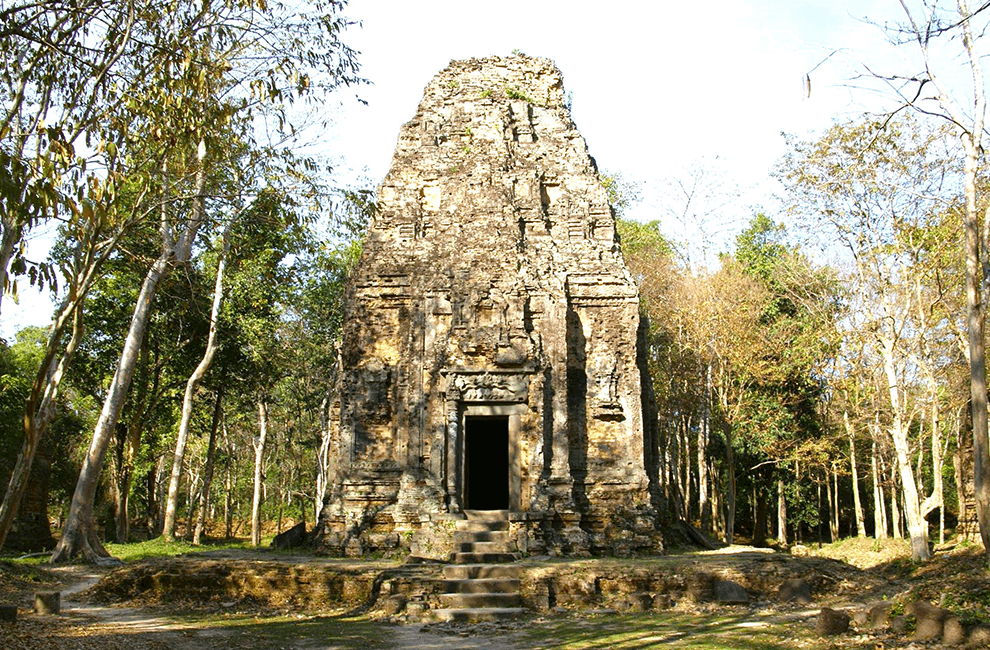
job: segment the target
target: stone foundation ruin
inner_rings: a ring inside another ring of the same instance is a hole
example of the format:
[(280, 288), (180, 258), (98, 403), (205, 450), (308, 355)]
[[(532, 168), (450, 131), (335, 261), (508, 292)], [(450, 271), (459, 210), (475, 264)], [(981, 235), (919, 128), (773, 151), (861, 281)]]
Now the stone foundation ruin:
[(642, 332), (637, 289), (621, 257), (612, 212), (594, 162), (566, 107), (561, 75), (550, 60), (515, 56), (453, 62), (430, 82), (415, 117), (401, 128), (390, 171), (378, 190), (378, 207), (346, 300), (332, 468), (336, 478), (326, 497), (318, 534), (325, 549), (352, 555), (411, 546), (414, 554), (443, 557), (444, 535), (465, 509), (508, 511), (514, 543), (519, 552), (564, 553), (663, 551), (658, 515), (656, 416), (640, 340)]

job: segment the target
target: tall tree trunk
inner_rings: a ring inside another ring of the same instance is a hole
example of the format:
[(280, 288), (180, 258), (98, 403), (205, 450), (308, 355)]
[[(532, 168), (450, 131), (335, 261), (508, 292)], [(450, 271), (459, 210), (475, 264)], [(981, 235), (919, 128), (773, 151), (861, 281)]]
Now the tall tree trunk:
[(214, 469), (217, 435), (222, 414), (223, 385), (217, 389), (214, 409), (203, 478), (203, 483), (199, 498), (198, 514), (192, 541), (193, 545), (200, 545), (207, 515), (207, 509), (209, 505), (209, 498)]
[(147, 326), (153, 300), (158, 284), (168, 270), (172, 256), (170, 252), (159, 257), (148, 271), (141, 288), (119, 362), (94, 432), (90, 447), (84, 459), (61, 538), (51, 557), (51, 563), (66, 562), (80, 555), (88, 562), (97, 562), (109, 556), (98, 537), (93, 512), (96, 493), (108, 445), (115, 428), (129, 388)]
[(685, 518), (690, 521), (692, 509), (691, 506), (692, 499), (691, 478), (690, 434), (690, 428), (691, 416), (682, 416), (679, 434), (681, 438), (683, 452), (681, 460), (682, 467), (680, 469), (684, 503)]
[(226, 424), (222, 423), (222, 429), (224, 440), (226, 453), (225, 462), (225, 494), (224, 509), (225, 531), (225, 539), (231, 539), (233, 535), (233, 516), (234, 512), (233, 505), (234, 484), (233, 475), (234, 447), (227, 433)]
[(968, 501), (964, 476), (962, 447), (963, 449), (963, 413), (960, 411), (956, 423), (956, 446), (953, 454), (954, 476), (957, 498), (957, 529), (962, 531), (964, 539), (969, 540), (971, 536), (970, 526), (966, 525), (968, 518)]
[(726, 458), (727, 470), (725, 516), (725, 540), (727, 544), (732, 544), (734, 539), (734, 530), (736, 502), (736, 478), (734, 462), (734, 451), (732, 443), (731, 426), (726, 426), (725, 432), (726, 440)]
[(849, 440), (850, 454), (851, 476), (857, 534), (858, 537), (865, 537), (866, 535), (864, 512), (862, 506), (860, 493), (858, 471), (856, 461), (855, 437), (853, 428), (849, 420), (847, 411), (843, 414), (845, 426)]
[(777, 541), (782, 546), (787, 546), (787, 517), (786, 498), (784, 490), (784, 481), (778, 478), (777, 485)]
[[(906, 427), (901, 416), (902, 406), (900, 398), (899, 381), (894, 362), (894, 339), (885, 337), (880, 340), (886, 378), (888, 383), (888, 392), (893, 418), (890, 433), (894, 443), (895, 461), (900, 477), (904, 499), (904, 511), (911, 541), (912, 557), (915, 561), (927, 561), (931, 556), (928, 544), (928, 525), (921, 511), (921, 504), (909, 453), (909, 446)], [(895, 538), (900, 535), (900, 518), (895, 509), (898, 495), (896, 489), (892, 487), (891, 499)]]
[[(81, 556), (90, 562), (98, 562), (110, 556), (98, 538), (93, 512), (97, 488), (108, 445), (116, 425), (130, 386), (142, 341), (144, 337), (158, 285), (173, 263), (183, 263), (189, 260), (193, 244), (203, 219), (203, 196), (205, 184), (205, 147), (201, 144), (199, 149), (192, 214), (184, 224), (178, 237), (174, 237), (173, 225), (163, 200), (160, 230), (163, 245), (162, 251), (145, 276), (136, 303), (119, 361), (98, 421), (76, 485), (61, 538), (52, 555), (51, 562), (60, 563)], [(167, 159), (162, 159), (162, 178), (167, 180)]]
[(261, 545), (261, 533), (260, 510), (263, 479), (263, 464), (268, 431), (268, 419), (267, 406), (263, 398), (257, 401), (259, 421), (259, 435), (253, 446), (255, 451), (254, 486), (252, 505), (251, 545), (256, 547)]
[(26, 404), (23, 420), (24, 438), (20, 452), (12, 469), (3, 501), (0, 505), (0, 548), (3, 547), (27, 488), (33, 463), (43, 436), (55, 415), (57, 397), (66, 369), (77, 349), (83, 334), (83, 311), (80, 303), (72, 313), (72, 334), (60, 358), (56, 360), (53, 352), (57, 343), (52, 337), (61, 335), (57, 322), (50, 334), (48, 346), (49, 352), (37, 376)]
[(976, 179), (979, 150), (974, 138), (982, 138), (982, 133), (964, 134), (965, 161), (964, 167), (966, 208), (964, 214), (966, 274), (967, 322), (969, 348), (972, 428), (973, 432), (973, 453), (974, 493), (981, 537), (986, 551), (990, 555), (990, 441), (988, 437), (988, 403), (984, 335), (985, 315), (981, 294), (981, 281), (984, 276), (984, 264), (981, 258), (979, 228), (976, 201)]
[(317, 463), (315, 510), (314, 521), (318, 518), (328, 491), (331, 478), (331, 466), (332, 431), (330, 417), (332, 388), (328, 388), (321, 401), (319, 409), (320, 415), (320, 445)]
[(836, 466), (833, 462), (831, 469), (831, 475), (826, 469), (825, 478), (828, 489), (829, 510), (830, 514), (829, 519), (830, 541), (834, 543), (839, 540), (839, 503), (838, 476)]
[(876, 442), (873, 442), (871, 450), (871, 472), (873, 480), (874, 510), (874, 537), (877, 539), (886, 539), (888, 535), (887, 532), (886, 517), (883, 492), (882, 491), (882, 478), (879, 469), (877, 457), (877, 447)]
[[(229, 219), (224, 229), (222, 237), (222, 245), (218, 260), (208, 337), (203, 357), (187, 381), (183, 402), (179, 429), (177, 435), (166, 504), (163, 534), (166, 541), (170, 541), (174, 538), (179, 486), (193, 408), (193, 404), (196, 388), (210, 367), (217, 348), (217, 325), (223, 294), (223, 282), (226, 256), (229, 250), (231, 225), (235, 222)], [(187, 522), (187, 532), (190, 527), (191, 522)]]
[[(711, 430), (712, 371), (712, 365), (710, 361), (706, 368), (705, 386), (703, 400), (703, 412), (701, 424), (698, 431), (698, 447), (697, 451), (698, 467), (698, 486), (699, 516), (702, 528), (707, 534), (711, 530), (711, 506), (709, 502), (709, 483), (707, 473), (707, 448)], [(734, 498), (732, 505), (734, 509)]]
[(899, 506), (899, 494), (897, 476), (897, 463), (896, 462), (890, 466), (890, 477), (891, 483), (889, 499), (890, 501), (890, 511), (892, 528), (891, 529), (893, 539), (903, 539), (902, 529), (901, 514)]

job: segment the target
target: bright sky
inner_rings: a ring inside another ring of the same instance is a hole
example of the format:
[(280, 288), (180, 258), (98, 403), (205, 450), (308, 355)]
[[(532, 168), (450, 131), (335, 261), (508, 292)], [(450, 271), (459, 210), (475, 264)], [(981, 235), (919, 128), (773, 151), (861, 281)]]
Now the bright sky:
[[(616, 0), (607, 3), (582, 0), (530, 0), (525, 3), (502, 3), (465, 0), (351, 0), (346, 14), (363, 23), (344, 34), (345, 41), (361, 52), (362, 74), (374, 84), (358, 91), (368, 106), (349, 100), (339, 109), (328, 142), (344, 181), (375, 186), (386, 174), (400, 125), (413, 117), (425, 86), (450, 60), (510, 53), (515, 49), (554, 60), (564, 74), (565, 89), (573, 96), (573, 117), (601, 168), (620, 173), (641, 184), (643, 200), (629, 215), (642, 220), (657, 218), (661, 183), (697, 160), (718, 160), (732, 182), (751, 189), (745, 200), (748, 205), (770, 205), (769, 169), (784, 151), (781, 130), (807, 136), (828, 126), (836, 115), (857, 113), (875, 102), (875, 95), (849, 87), (851, 78), (861, 72), (857, 60), (900, 68), (880, 29), (862, 20), (902, 20), (896, 0), (711, 0), (702, 4)], [(24, 287), (20, 307), (5, 298), (0, 318), (0, 334), (10, 339), (14, 330), (25, 324), (47, 324), (50, 313), (49, 301), (27, 298), (31, 290)], [(811, 73), (812, 97), (803, 96), (802, 78), (836, 50), (842, 50)]]
[[(513, 49), (553, 59), (564, 74), (565, 89), (573, 94), (573, 117), (600, 166), (643, 183), (644, 200), (634, 217), (651, 219), (651, 184), (675, 174), (693, 160), (719, 158), (736, 181), (747, 187), (766, 179), (770, 167), (783, 151), (781, 130), (803, 134), (827, 126), (835, 113), (859, 110), (872, 98), (844, 86), (853, 73), (856, 54), (886, 48), (881, 31), (861, 18), (900, 9), (896, 2), (833, 0), (714, 0), (703, 4), (614, 0), (608, 3), (559, 0), (532, 0), (524, 5), (452, 0), (352, 0), (347, 13), (363, 23), (349, 34), (348, 42), (361, 52), (363, 72), (375, 85), (360, 91), (369, 106), (348, 106), (340, 117), (340, 132), (333, 144), (353, 170), (366, 169), (375, 184), (387, 171), (399, 126), (413, 116), (427, 82), (452, 59), (511, 54)], [(803, 97), (802, 78), (838, 48), (846, 48), (812, 73), (812, 98)]]

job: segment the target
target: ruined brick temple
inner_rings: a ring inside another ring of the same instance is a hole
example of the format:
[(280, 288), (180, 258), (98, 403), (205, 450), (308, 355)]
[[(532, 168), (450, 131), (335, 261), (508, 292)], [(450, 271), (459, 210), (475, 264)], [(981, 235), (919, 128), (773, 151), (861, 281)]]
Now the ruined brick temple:
[(638, 292), (621, 257), (613, 213), (587, 145), (571, 120), (559, 71), (550, 60), (515, 55), (454, 62), (431, 81), (413, 119), (402, 126), (390, 171), (378, 190), (378, 209), (349, 289), (342, 340), (339, 409), (334, 412), (333, 466), (336, 478), (325, 501), (320, 530), (325, 547), (350, 554), (408, 546), (421, 555), (441, 554), (443, 533), (466, 510), (508, 510), (514, 543), (519, 551), (576, 553), (662, 550), (656, 498), (656, 418), (641, 346)]

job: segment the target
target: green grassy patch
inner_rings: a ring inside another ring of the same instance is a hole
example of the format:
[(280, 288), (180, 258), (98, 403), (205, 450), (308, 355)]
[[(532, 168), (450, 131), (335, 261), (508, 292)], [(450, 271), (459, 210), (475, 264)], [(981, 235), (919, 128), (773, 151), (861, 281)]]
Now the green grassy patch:
[(146, 541), (124, 544), (108, 543), (104, 546), (110, 554), (124, 562), (129, 562), (160, 557), (166, 557), (208, 551), (228, 549), (251, 549), (247, 542), (240, 540), (236, 540), (198, 545), (179, 540), (168, 542), (162, 536)]
[(757, 650), (794, 649), (797, 640), (811, 640), (814, 634), (807, 626), (793, 623), (783, 624), (761, 619), (749, 613), (704, 615), (695, 613), (678, 613), (666, 611), (661, 614), (611, 615), (593, 618), (575, 619), (570, 617), (549, 619), (527, 628), (524, 633), (528, 647), (550, 650), (597, 650), (601, 649), (628, 650), (651, 647), (687, 649), (718, 649)]
[(294, 647), (307, 640), (321, 643), (319, 647), (340, 650), (380, 648), (391, 635), (392, 625), (363, 617), (333, 616), (312, 616), (288, 615), (261, 618), (247, 614), (187, 616), (171, 619), (187, 628), (211, 631), (224, 640), (216, 646), (236, 647), (240, 650), (246, 650)]

